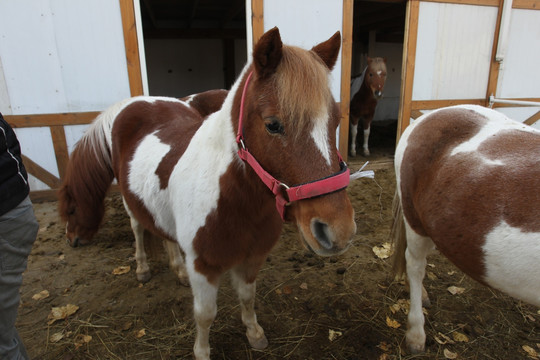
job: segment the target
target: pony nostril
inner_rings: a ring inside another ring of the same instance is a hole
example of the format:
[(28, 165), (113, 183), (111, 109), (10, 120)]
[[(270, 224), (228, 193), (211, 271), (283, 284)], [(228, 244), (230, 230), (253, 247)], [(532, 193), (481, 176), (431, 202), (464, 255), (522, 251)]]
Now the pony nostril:
[(320, 245), (325, 249), (329, 250), (333, 248), (332, 234), (330, 229), (328, 225), (324, 223), (317, 220), (313, 220), (311, 225), (311, 229), (314, 236)]
[(75, 237), (75, 238), (71, 240), (72, 239), (68, 239), (67, 241), (70, 246), (74, 248), (78, 247), (79, 245), (79, 237)]

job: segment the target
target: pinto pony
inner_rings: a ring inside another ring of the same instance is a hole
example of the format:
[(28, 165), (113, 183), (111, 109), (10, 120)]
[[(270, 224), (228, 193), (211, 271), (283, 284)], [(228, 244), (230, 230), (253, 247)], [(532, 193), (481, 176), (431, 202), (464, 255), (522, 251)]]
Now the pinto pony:
[(356, 146), (358, 127), (361, 119), (362, 122), (364, 138), (363, 147), (363, 152), (365, 156), (369, 156), (370, 152), (368, 146), (368, 140), (370, 133), (371, 123), (373, 119), (378, 100), (382, 98), (385, 83), (387, 75), (386, 62), (386, 58), (377, 57), (373, 58), (368, 57), (368, 64), (357, 81), (361, 83), (359, 90), (354, 95), (350, 103), (350, 153), (352, 157), (356, 156)]
[(422, 281), (425, 274), (426, 256), (435, 247), (465, 273), (478, 281), (536, 306), (540, 306), (540, 170), (540, 132), (526, 125), (509, 119), (499, 112), (478, 106), (465, 105), (440, 109), (417, 119), (404, 132), (397, 146), (395, 156), (395, 168), (397, 184), (394, 225), (396, 248), (395, 269), (402, 272), (406, 269), (410, 287), (410, 307), (406, 340), (409, 350), (416, 353), (424, 350), (426, 337), (423, 326), (424, 318), (422, 311)]
[(217, 311), (216, 299), (221, 276), (230, 269), (233, 285), (236, 289), (249, 343), (256, 349), (266, 348), (268, 342), (254, 312), (256, 275), (279, 238), (284, 219), (295, 222), (306, 246), (319, 255), (335, 255), (345, 251), (356, 231), (353, 208), (344, 189), (349, 183), (349, 171), (336, 149), (335, 133), (340, 120), (339, 109), (329, 90), (329, 73), (335, 64), (341, 43), (339, 32), (310, 51), (283, 45), (278, 29), (274, 28), (263, 35), (255, 47), (252, 61), (248, 63), (228, 94), (219, 112), (206, 111), (207, 117), (184, 101), (169, 98), (143, 97), (132, 98), (115, 105), (100, 115), (74, 151), (60, 196), (61, 215), (67, 222), (67, 235), (70, 241), (89, 241), (98, 228), (103, 212), (103, 197), (114, 176), (117, 180), (130, 217), (143, 228), (179, 244), (185, 255), (185, 263), (194, 299), (194, 315), (197, 331), (193, 352), (197, 359), (210, 359), (209, 330)]

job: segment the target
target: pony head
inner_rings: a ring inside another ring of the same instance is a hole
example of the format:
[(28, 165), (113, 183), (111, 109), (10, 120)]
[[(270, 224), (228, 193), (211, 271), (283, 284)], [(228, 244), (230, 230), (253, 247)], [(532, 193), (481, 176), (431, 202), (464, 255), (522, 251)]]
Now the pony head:
[(58, 192), (59, 204), (58, 209), (60, 217), (66, 224), (66, 234), (68, 243), (73, 247), (88, 244), (97, 232), (105, 213), (104, 198), (114, 176), (111, 169), (105, 165), (110, 159), (96, 151), (95, 140), (92, 140), (92, 132), (98, 127), (93, 124), (90, 129), (77, 144), (72, 154), (68, 164), (61, 188)]
[(70, 186), (65, 184), (59, 189), (59, 206), (58, 210), (62, 220), (66, 223), (66, 235), (68, 244), (73, 247), (76, 247), (90, 243), (97, 231), (104, 213), (104, 209), (101, 210), (101, 213), (92, 213), (88, 207), (84, 206), (79, 206)]
[[(308, 183), (328, 177), (340, 171), (340, 161), (336, 146), (336, 131), (342, 115), (331, 93), (329, 85), (329, 73), (336, 63), (341, 43), (340, 33), (336, 32), (330, 39), (313, 47), (310, 51), (282, 44), (278, 28), (274, 28), (263, 35), (255, 47), (253, 54), (253, 79), (247, 87), (244, 127), (245, 138), (250, 151), (266, 171), (284, 184), (292, 186)], [(332, 255), (344, 252), (356, 231), (353, 209), (346, 193), (344, 189), (332, 193), (293, 202), (287, 208), (286, 219), (296, 223), (306, 247), (320, 255)]]
[(366, 70), (365, 79), (370, 88), (374, 96), (377, 100), (383, 97), (383, 91), (385, 83), (387, 77), (386, 58), (377, 57), (373, 58), (368, 57), (368, 65)]

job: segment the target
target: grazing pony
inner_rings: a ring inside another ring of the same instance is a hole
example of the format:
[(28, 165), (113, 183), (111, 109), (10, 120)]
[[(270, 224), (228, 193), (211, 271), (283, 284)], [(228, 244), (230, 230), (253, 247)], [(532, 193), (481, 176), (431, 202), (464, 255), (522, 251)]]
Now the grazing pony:
[(356, 81), (361, 83), (360, 89), (354, 94), (350, 103), (350, 153), (352, 157), (356, 156), (356, 146), (358, 127), (361, 118), (364, 132), (363, 152), (365, 156), (369, 156), (368, 140), (370, 132), (370, 128), (374, 115), (378, 100), (382, 98), (383, 94), (383, 90), (387, 75), (386, 62), (386, 58), (377, 57), (373, 58), (368, 57), (368, 64), (361, 75)]
[(263, 35), (253, 50), (253, 56), (226, 97), (219, 112), (206, 111), (207, 118), (182, 100), (157, 97), (136, 97), (112, 106), (98, 117), (73, 153), (60, 196), (60, 212), (67, 225), (67, 235), (70, 242), (89, 241), (97, 230), (103, 213), (103, 197), (113, 178), (117, 180), (129, 214), (141, 227), (179, 244), (182, 249), (194, 299), (194, 315), (197, 333), (194, 346), (196, 359), (210, 359), (209, 330), (217, 311), (216, 299), (221, 276), (229, 270), (240, 301), (241, 317), (247, 329), (246, 335), (252, 347), (262, 350), (268, 343), (254, 311), (256, 277), (268, 254), (279, 239), (284, 219), (295, 222), (307, 248), (323, 256), (339, 254), (346, 250), (356, 231), (353, 208), (345, 191), (350, 173), (336, 149), (336, 131), (341, 115), (329, 87), (329, 73), (335, 64), (341, 43), (339, 32), (310, 51), (283, 45), (278, 29), (274, 28)]
[(409, 350), (415, 353), (423, 351), (425, 346), (424, 317), (422, 310), (422, 281), (425, 274), (426, 256), (435, 247), (465, 273), (477, 281), (540, 307), (540, 132), (526, 125), (509, 119), (497, 111), (478, 106), (464, 105), (441, 109), (418, 118), (404, 132), (397, 146), (395, 156), (395, 169), (397, 185), (393, 233), (396, 246), (395, 269), (402, 273), (406, 268), (410, 289), (410, 307), (406, 340)]

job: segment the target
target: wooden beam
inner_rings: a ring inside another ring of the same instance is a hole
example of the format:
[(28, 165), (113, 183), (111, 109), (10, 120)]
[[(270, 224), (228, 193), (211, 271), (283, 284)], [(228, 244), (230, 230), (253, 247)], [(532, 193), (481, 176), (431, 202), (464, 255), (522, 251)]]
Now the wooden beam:
[(430, 2), (446, 3), (453, 4), (470, 5), (487, 6), (491, 6), (495, 7), (499, 5), (499, 0), (423, 0), (421, 1)]
[(119, 0), (120, 2), (124, 40), (126, 54), (127, 66), (130, 89), (131, 96), (143, 95), (143, 90), (141, 70), (141, 65), (139, 55), (138, 42), (133, 0)]
[(64, 126), (52, 126), (50, 128), (57, 165), (60, 177), (63, 180), (69, 159), (69, 157), (66, 139), (64, 128)]
[(343, 12), (342, 35), (341, 71), (341, 96), (340, 103), (341, 115), (339, 137), (339, 150), (344, 160), (347, 161), (348, 153), (349, 129), (349, 115), (350, 91), (351, 68), (352, 60), (353, 25), (353, 12), (354, 0), (343, 0)]
[(532, 125), (536, 122), (540, 120), (540, 111), (539, 111), (524, 121), (524, 123), (528, 125)]
[(101, 112), (79, 112), (77, 113), (65, 113), (45, 114), (23, 115), (5, 115), (4, 117), (7, 122), (14, 128), (38, 127), (66, 125), (75, 125), (90, 124)]
[(44, 183), (48, 186), (53, 189), (58, 189), (61, 185), (61, 181), (57, 177), (46, 170), (29, 158), (23, 154), (21, 154), (22, 159), (25, 167), (28, 173), (32, 175)]
[(485, 106), (485, 99), (452, 99), (448, 100), (444, 99), (442, 100), (434, 100), (412, 101), (411, 104), (411, 110), (429, 110), (436, 109), (449, 106), (461, 105), (466, 104), (471, 104)]
[(400, 101), (396, 138), (396, 145), (401, 135), (410, 122), (413, 85), (416, 51), (418, 27), (419, 7), (419, 0), (409, 0), (407, 4), (406, 14), (405, 35), (403, 50), (401, 82)]
[(512, 8), (517, 9), (519, 9), (540, 10), (540, 0), (513, 0), (512, 7)]
[(253, 42), (253, 46), (255, 46), (260, 38), (264, 33), (264, 0), (252, 0), (252, 28)]

